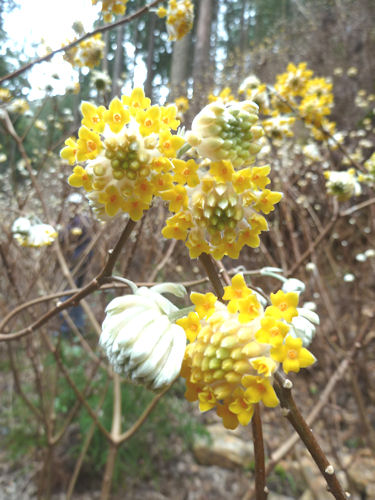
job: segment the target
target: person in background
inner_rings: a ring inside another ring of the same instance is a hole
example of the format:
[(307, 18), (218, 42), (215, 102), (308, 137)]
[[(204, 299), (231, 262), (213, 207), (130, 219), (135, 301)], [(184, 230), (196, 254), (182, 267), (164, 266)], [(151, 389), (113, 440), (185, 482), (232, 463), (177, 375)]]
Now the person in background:
[[(89, 219), (82, 213), (83, 196), (78, 193), (71, 193), (67, 199), (67, 210), (69, 218), (67, 223), (59, 233), (59, 239), (64, 256), (78, 288), (82, 287), (92, 255), (92, 251), (87, 253), (87, 248), (91, 240)], [(84, 312), (81, 305), (70, 307), (67, 311), (71, 319), (79, 330), (84, 329), (85, 319)], [(62, 335), (67, 335), (71, 332), (71, 328), (64, 319), (61, 329)]]

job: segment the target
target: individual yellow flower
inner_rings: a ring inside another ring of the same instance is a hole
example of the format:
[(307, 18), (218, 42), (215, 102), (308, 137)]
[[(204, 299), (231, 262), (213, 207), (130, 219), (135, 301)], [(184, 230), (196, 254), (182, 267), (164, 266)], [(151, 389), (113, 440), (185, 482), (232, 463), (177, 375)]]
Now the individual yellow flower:
[(234, 313), (238, 312), (239, 306), (239, 301), (244, 299), (252, 294), (252, 291), (247, 287), (246, 283), (242, 274), (239, 273), (232, 277), (231, 284), (232, 285), (224, 287), (224, 291), (223, 300), (229, 301), (228, 306), (229, 312)]
[(204, 294), (193, 292), (190, 298), (194, 305), (195, 303), (197, 313), (200, 318), (209, 318), (213, 313), (215, 309), (215, 304), (217, 300), (216, 296), (211, 292)]
[(230, 240), (224, 239), (215, 244), (215, 247), (210, 251), (215, 260), (220, 260), (226, 255), (232, 259), (238, 259), (242, 247), (241, 246), (238, 240), (228, 239)]
[(96, 158), (102, 149), (102, 145), (101, 143), (100, 136), (96, 133), (90, 130), (86, 127), (82, 126), (79, 131), (79, 138), (77, 142), (77, 160), (80, 161), (88, 160)]
[(129, 199), (124, 201), (123, 204), (123, 209), (125, 212), (129, 214), (130, 218), (134, 221), (136, 221), (140, 220), (143, 215), (143, 212), (149, 208), (148, 204), (139, 199), (134, 199)]
[(169, 202), (169, 210), (175, 212), (186, 209), (188, 206), (188, 198), (186, 190), (182, 185), (177, 185), (172, 188), (161, 192), (160, 195), (164, 200)]
[(209, 388), (206, 390), (200, 391), (198, 394), (199, 407), (202, 412), (208, 411), (209, 410), (215, 407), (216, 403), (216, 399), (213, 391)]
[(277, 320), (271, 316), (267, 316), (261, 319), (261, 327), (256, 333), (256, 341), (263, 343), (267, 343), (274, 347), (276, 347), (282, 344), (285, 337), (290, 328), (286, 323)]
[(122, 196), (118, 190), (115, 186), (109, 185), (104, 192), (99, 195), (99, 201), (104, 204), (107, 215), (112, 216), (116, 215), (118, 211), (122, 208), (123, 200)]
[(127, 106), (128, 106), (132, 115), (136, 114), (140, 110), (144, 110), (150, 107), (151, 100), (145, 96), (143, 89), (139, 88), (134, 88), (130, 95), (131, 96), (125, 96), (127, 95), (122, 96), (122, 103)]
[(92, 190), (92, 177), (87, 173), (85, 169), (80, 166), (77, 166), (73, 169), (73, 173), (68, 179), (69, 184), (75, 187), (82, 187), (88, 192)]
[(245, 426), (248, 425), (252, 418), (254, 411), (254, 407), (253, 403), (248, 400), (243, 390), (237, 389), (233, 395), (234, 399), (229, 405), (229, 411), (237, 415), (238, 421), (241, 425)]
[(182, 318), (176, 321), (176, 323), (184, 328), (187, 338), (189, 342), (193, 342), (196, 338), (201, 328), (200, 319), (197, 313), (193, 312), (190, 312), (187, 317)]
[(276, 361), (282, 363), (283, 369), (285, 373), (294, 372), (299, 372), (300, 368), (305, 368), (315, 363), (316, 359), (311, 352), (302, 346), (302, 338), (295, 338), (290, 335), (285, 338), (285, 343), (271, 349), (271, 356)]
[(161, 131), (159, 135), (159, 149), (164, 156), (171, 157), (175, 157), (179, 149), (185, 144), (185, 140), (181, 137), (176, 135), (171, 134), (170, 130), (166, 129)]
[(186, 184), (190, 187), (194, 187), (199, 184), (199, 177), (197, 173), (199, 166), (193, 159), (186, 161), (175, 158), (172, 162), (174, 167), (174, 180), (179, 184)]
[(161, 123), (169, 128), (169, 129), (176, 130), (180, 124), (180, 121), (176, 118), (177, 112), (177, 107), (173, 104), (169, 104), (171, 105), (160, 107), (161, 115), (160, 120), (161, 118)]
[(268, 357), (264, 356), (260, 356), (250, 360), (250, 365), (256, 370), (258, 374), (263, 376), (266, 377), (270, 377), (275, 371), (277, 367), (277, 363), (272, 359)]
[(210, 174), (214, 177), (220, 182), (224, 183), (232, 180), (234, 173), (234, 169), (230, 161), (224, 161), (220, 161), (212, 162), (209, 170)]
[(96, 107), (96, 106), (88, 102), (82, 102), (80, 109), (83, 116), (82, 125), (83, 125), (92, 130), (99, 133), (103, 132), (105, 126), (104, 115), (105, 107), (103, 106)]
[(157, 13), (158, 17), (163, 18), (167, 16), (167, 11), (165, 7), (161, 6), (157, 8), (156, 15)]
[(258, 376), (248, 375), (244, 375), (241, 382), (246, 389), (244, 394), (247, 399), (253, 403), (257, 403), (261, 401), (268, 407), (276, 407), (279, 403), (279, 401), (269, 379)]
[(259, 303), (254, 293), (252, 293), (239, 301), (239, 314), (238, 319), (240, 323), (245, 323), (249, 322), (258, 316), (259, 316), (259, 310), (260, 308)]
[(153, 184), (148, 181), (147, 179), (141, 178), (136, 181), (136, 182), (134, 186), (135, 192), (137, 196), (140, 200), (148, 205), (151, 203), (152, 198), (154, 194), (154, 191)]
[[(190, 259), (194, 259), (198, 257), (203, 253), (210, 253), (210, 248), (209, 244), (205, 241), (203, 232), (197, 228), (191, 229), (188, 234), (188, 237), (185, 243), (186, 246), (189, 250)], [(168, 224), (168, 219), (167, 222)]]
[(177, 223), (175, 223), (168, 221), (166, 226), (162, 229), (162, 234), (165, 238), (170, 239), (182, 240), (183, 242), (186, 238), (187, 234), (187, 230), (183, 228)]
[(274, 205), (280, 201), (282, 197), (282, 192), (273, 192), (265, 188), (260, 194), (255, 205), (256, 209), (266, 214), (274, 210)]
[(259, 235), (260, 231), (255, 229), (251, 229), (247, 227), (245, 228), (239, 232), (238, 238), (238, 242), (241, 247), (241, 248), (246, 245), (252, 248), (257, 248), (260, 244), (260, 240)]
[(252, 181), (252, 168), (243, 168), (233, 173), (232, 180), (233, 185), (234, 189), (237, 193), (243, 193), (248, 190), (252, 188), (254, 184)]
[(170, 189), (173, 187), (172, 179), (172, 175), (168, 173), (159, 173), (155, 175), (154, 175), (152, 179), (152, 182), (157, 193), (163, 191)]
[(298, 315), (298, 312), (296, 308), (298, 304), (298, 293), (292, 292), (284, 293), (281, 289), (276, 293), (271, 293), (270, 297), (272, 305), (267, 308), (265, 312), (266, 316), (271, 316), (277, 319), (284, 319), (289, 322), (291, 322), (292, 318)]
[(111, 102), (108, 110), (104, 111), (104, 120), (109, 126), (112, 132), (117, 133), (122, 129), (124, 125), (128, 123), (130, 119), (130, 114), (128, 110), (124, 108), (123, 104), (121, 102), (118, 98), (114, 98)]
[(77, 162), (76, 161), (76, 156), (78, 148), (78, 144), (77, 143), (73, 137), (69, 138), (65, 140), (66, 147), (62, 149), (60, 154), (62, 158), (66, 160), (72, 165)]
[(153, 133), (158, 133), (160, 129), (161, 124), (160, 120), (161, 116), (161, 112), (159, 106), (153, 106), (147, 110), (141, 110), (137, 112), (136, 117), (137, 120), (140, 125), (139, 131), (143, 136), (147, 136)]

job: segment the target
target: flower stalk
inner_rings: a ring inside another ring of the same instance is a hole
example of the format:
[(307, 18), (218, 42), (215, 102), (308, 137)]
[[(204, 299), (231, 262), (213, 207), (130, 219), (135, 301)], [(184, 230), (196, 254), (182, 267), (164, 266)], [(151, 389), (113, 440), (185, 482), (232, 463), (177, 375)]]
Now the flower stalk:
[(340, 484), (337, 478), (333, 467), (328, 460), (296, 405), (291, 391), (292, 383), (277, 372), (275, 375), (275, 389), (280, 401), (281, 407), (285, 409), (285, 416), (298, 434), (317, 465), (327, 484), (328, 491), (330, 491), (336, 500), (347, 500), (348, 496)]

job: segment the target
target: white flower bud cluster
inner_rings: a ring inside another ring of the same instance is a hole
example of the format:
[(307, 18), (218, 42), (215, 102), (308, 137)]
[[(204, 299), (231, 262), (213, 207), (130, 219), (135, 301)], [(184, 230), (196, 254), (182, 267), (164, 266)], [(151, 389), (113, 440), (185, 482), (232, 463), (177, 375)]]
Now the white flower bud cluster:
[(15, 220), (12, 226), (12, 235), (21, 246), (38, 247), (49, 245), (56, 239), (58, 233), (51, 225), (38, 222), (36, 222), (26, 217), (20, 217)]
[(361, 187), (356, 177), (353, 169), (349, 169), (348, 171), (343, 171), (337, 172), (333, 171), (329, 171), (325, 174), (327, 178), (326, 187), (329, 194), (336, 196), (339, 201), (345, 201), (349, 199), (353, 196), (357, 196), (361, 194)]
[(209, 104), (202, 109), (194, 119), (192, 123), (192, 130), (186, 134), (187, 141), (191, 146), (195, 147), (201, 156), (206, 157), (213, 161), (226, 160), (230, 160), (235, 168), (249, 165), (254, 162), (256, 154), (260, 151), (261, 147), (259, 140), (264, 134), (263, 130), (260, 126), (255, 125), (258, 120), (258, 108), (257, 104), (251, 101), (244, 101), (236, 103), (229, 103), (225, 104), (219, 100)]
[(187, 293), (181, 285), (166, 283), (149, 289), (144, 287), (137, 289), (134, 284), (135, 293), (116, 298), (109, 303), (106, 309), (106, 316), (102, 326), (102, 332), (99, 343), (104, 349), (114, 370), (128, 378), (132, 382), (144, 385), (151, 390), (160, 391), (169, 385), (179, 375), (186, 345), (186, 336), (183, 328), (173, 323), (169, 317), (178, 311), (177, 307), (160, 294), (166, 291), (177, 296), (182, 296)]

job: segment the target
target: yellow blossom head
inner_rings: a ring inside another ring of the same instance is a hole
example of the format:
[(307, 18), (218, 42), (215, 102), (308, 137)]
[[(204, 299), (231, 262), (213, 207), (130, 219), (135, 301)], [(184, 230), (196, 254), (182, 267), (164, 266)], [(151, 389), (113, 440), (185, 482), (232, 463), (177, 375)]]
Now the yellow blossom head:
[[(133, 220), (138, 220), (142, 217), (143, 211), (148, 209), (154, 196), (161, 190), (165, 192), (172, 186), (171, 169), (178, 150), (185, 144), (185, 140), (170, 132), (179, 125), (176, 119), (176, 107), (172, 105), (167, 107), (151, 106), (150, 99), (146, 98), (142, 89), (136, 88), (128, 95), (113, 99), (107, 107), (85, 102), (81, 104), (82, 124), (78, 132), (78, 139), (68, 138), (60, 155), (72, 165), (76, 165), (69, 179), (71, 185), (84, 188), (90, 203), (97, 216), (102, 219), (113, 216), (120, 212), (127, 212)], [(184, 189), (181, 185), (180, 193), (171, 193), (171, 208), (176, 211), (187, 207), (187, 197), (180, 199), (180, 194), (184, 194)]]
[(281, 199), (282, 194), (263, 188), (270, 182), (267, 176), (270, 170), (269, 166), (259, 167), (249, 167), (236, 171), (230, 161), (224, 160), (209, 163), (209, 171), (200, 168), (192, 159), (187, 162), (180, 160), (172, 160), (175, 167), (173, 180), (174, 184), (164, 191), (160, 191), (160, 196), (169, 203), (169, 209), (177, 214), (177, 219), (174, 215), (168, 219), (162, 233), (167, 238), (174, 238), (174, 234), (178, 235), (178, 239), (185, 240), (192, 259), (204, 252), (209, 253), (216, 259), (221, 259), (225, 254), (236, 259), (244, 245), (256, 247), (260, 244), (259, 234), (268, 228), (267, 222), (261, 213), (267, 214), (274, 209), (274, 205)]
[[(181, 371), (181, 375), (186, 379), (186, 396), (189, 401), (198, 401), (202, 412), (215, 408), (225, 427), (233, 429), (239, 425), (247, 425), (251, 420), (255, 404), (260, 402), (269, 407), (276, 407), (279, 401), (273, 388), (273, 375), (281, 362), (286, 373), (311, 365), (315, 360), (314, 356), (306, 349), (302, 347), (302, 340), (287, 333), (292, 326), (286, 318), (277, 319), (267, 314), (268, 307), (265, 312), (254, 292), (247, 287), (243, 275), (237, 274), (232, 279), (231, 285), (226, 287), (223, 299), (229, 301), (227, 305), (217, 300), (212, 293), (205, 294), (191, 293), (191, 299), (196, 307), (196, 312), (190, 312), (188, 316), (177, 321), (183, 327), (190, 342), (187, 347)], [(282, 299), (292, 307), (295, 302), (295, 295), (285, 294), (281, 297), (279, 293), (271, 295), (274, 304), (280, 304)], [(250, 299), (255, 308), (252, 315), (241, 321), (241, 312)]]

